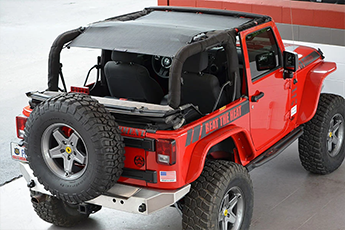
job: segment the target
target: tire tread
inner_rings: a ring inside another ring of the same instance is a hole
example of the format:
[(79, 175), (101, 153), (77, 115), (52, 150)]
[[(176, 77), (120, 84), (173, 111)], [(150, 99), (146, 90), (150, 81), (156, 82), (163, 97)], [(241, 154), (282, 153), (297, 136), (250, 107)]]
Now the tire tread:
[(339, 106), (344, 106), (344, 99), (339, 96), (331, 94), (321, 94), (316, 114), (314, 116), (309, 122), (305, 124), (304, 130), (304, 134), (299, 138), (298, 146), (299, 150), (299, 154), (302, 165), (306, 170), (313, 173), (318, 174), (324, 175), (330, 173), (340, 166), (339, 164), (336, 168), (329, 167), (325, 161), (322, 143), (324, 142), (324, 138), (323, 134), (329, 130), (326, 130), (328, 126), (327, 122), (327, 118), (329, 117), (331, 112)]
[[(193, 182), (189, 194), (184, 198), (182, 227), (186, 230), (216, 229), (215, 222), (218, 217), (217, 204), (216, 206), (217, 200), (223, 200), (219, 195), (224, 188), (227, 188), (229, 182), (227, 178), (233, 178), (237, 175), (239, 175), (251, 186), (251, 197), (253, 197), (253, 193), (252, 182), (246, 169), (242, 166), (233, 162), (218, 160), (214, 161), (206, 161), (203, 171), (197, 180)], [(251, 218), (252, 213), (248, 213), (249, 223)], [(242, 228), (247, 230), (247, 227)]]
[(44, 185), (45, 189), (49, 191), (55, 196), (62, 200), (74, 203), (78, 203), (95, 198), (108, 190), (114, 185), (121, 175), (124, 164), (125, 155), (123, 138), (116, 122), (113, 116), (106, 110), (104, 106), (94, 99), (87, 95), (75, 93), (65, 93), (49, 99), (43, 102), (36, 107), (31, 114), (26, 124), (24, 142), (26, 149), (29, 163), (34, 160), (28, 150), (31, 146), (29, 141), (33, 126), (41, 116), (48, 112), (57, 111), (70, 114), (77, 120), (81, 122), (92, 137), (91, 140), (97, 147), (94, 153), (98, 155), (99, 162), (96, 162), (97, 166), (97, 177), (90, 185), (89, 189), (72, 194), (62, 193), (51, 187), (49, 182), (42, 179), (41, 175), (36, 173), (35, 167), (30, 166), (33, 170), (34, 174), (38, 179), (38, 181)]
[(32, 204), (34, 208), (34, 210), (39, 217), (45, 221), (53, 224), (60, 227), (70, 227), (74, 226), (80, 222), (87, 219), (89, 215), (80, 213), (76, 210), (73, 210), (73, 214), (68, 212), (65, 210), (63, 201), (51, 196), (45, 195), (47, 197), (46, 200), (39, 202), (39, 203), (32, 201)]

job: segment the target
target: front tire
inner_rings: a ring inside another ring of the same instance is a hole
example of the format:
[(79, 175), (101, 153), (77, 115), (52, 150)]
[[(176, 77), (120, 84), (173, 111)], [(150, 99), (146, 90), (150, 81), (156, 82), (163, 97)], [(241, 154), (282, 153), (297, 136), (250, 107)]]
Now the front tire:
[(305, 126), (303, 135), (299, 139), (299, 153), (301, 162), (304, 168), (308, 171), (317, 174), (322, 174), (322, 175), (330, 173), (336, 170), (343, 162), (345, 155), (345, 111), (345, 100), (340, 96), (329, 94), (322, 94), (320, 97), (319, 104), (315, 115)]
[(247, 171), (244, 167), (236, 163), (220, 160), (206, 162), (203, 172), (197, 180), (192, 183), (191, 190), (184, 199), (183, 210), (183, 229), (188, 230), (205, 229), (212, 230), (216, 229), (221, 230), (242, 230), (249, 229), (251, 221), (253, 209), (253, 189), (251, 180)]

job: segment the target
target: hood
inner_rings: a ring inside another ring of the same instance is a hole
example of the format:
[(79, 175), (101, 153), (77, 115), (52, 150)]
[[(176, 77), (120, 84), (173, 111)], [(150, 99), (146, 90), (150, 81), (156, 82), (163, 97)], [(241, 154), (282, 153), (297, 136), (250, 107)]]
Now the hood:
[(320, 49), (318, 50), (315, 49), (310, 47), (300, 45), (292, 44), (284, 44), (285, 46), (285, 50), (294, 52), (298, 54), (299, 62), (299, 70), (304, 68), (312, 63), (318, 59), (321, 58), (323, 59), (322, 53)]

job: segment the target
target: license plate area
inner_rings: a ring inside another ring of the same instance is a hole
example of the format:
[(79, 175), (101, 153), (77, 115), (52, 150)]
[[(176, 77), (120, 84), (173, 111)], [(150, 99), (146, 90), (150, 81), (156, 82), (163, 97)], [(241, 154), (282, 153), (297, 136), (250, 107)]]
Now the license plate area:
[(27, 156), (25, 152), (25, 148), (24, 145), (21, 145), (17, 143), (11, 142), (11, 155), (12, 159), (13, 159), (18, 161), (27, 162)]

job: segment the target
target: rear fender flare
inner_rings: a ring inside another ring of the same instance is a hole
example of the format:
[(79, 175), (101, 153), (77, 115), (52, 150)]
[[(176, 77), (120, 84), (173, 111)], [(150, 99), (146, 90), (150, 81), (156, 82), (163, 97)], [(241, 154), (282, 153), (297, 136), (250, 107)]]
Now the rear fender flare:
[(186, 179), (186, 183), (190, 183), (197, 179), (203, 170), (207, 154), (211, 147), (228, 138), (233, 138), (237, 151), (238, 156), (235, 157), (241, 162), (236, 162), (245, 165), (250, 162), (249, 161), (253, 159), (255, 154), (255, 149), (250, 138), (248, 131), (242, 128), (235, 126), (229, 126), (221, 129), (209, 135), (198, 142), (195, 147), (191, 158), (187, 175)]
[(297, 123), (299, 125), (307, 122), (312, 119), (316, 112), (324, 79), (331, 73), (336, 70), (336, 64), (333, 62), (321, 62), (312, 69), (310, 71), (307, 75), (305, 80), (302, 98), (299, 108)]

